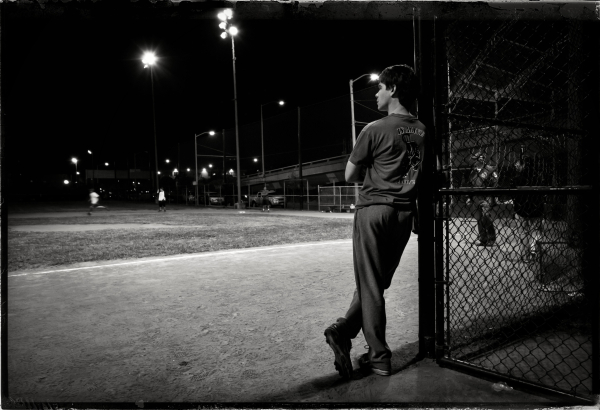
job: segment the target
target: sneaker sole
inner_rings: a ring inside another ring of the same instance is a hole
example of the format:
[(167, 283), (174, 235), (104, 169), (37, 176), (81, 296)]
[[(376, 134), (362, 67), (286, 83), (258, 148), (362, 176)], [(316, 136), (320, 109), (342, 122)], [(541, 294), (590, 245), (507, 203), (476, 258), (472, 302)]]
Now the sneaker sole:
[(380, 376), (391, 376), (391, 371), (376, 368), (371, 365), (370, 362), (365, 362), (361, 359), (359, 359), (359, 365), (361, 369), (369, 370), (376, 374)]
[(339, 344), (335, 335), (331, 331), (327, 330), (324, 333), (326, 341), (333, 351), (335, 356), (335, 368), (339, 373), (341, 377), (346, 379), (350, 379), (353, 371), (350, 357), (349, 352), (344, 352), (344, 350)]
[(371, 369), (373, 372), (374, 373), (381, 376), (390, 376), (391, 374), (391, 372), (389, 371), (379, 369), (372, 367), (371, 368)]

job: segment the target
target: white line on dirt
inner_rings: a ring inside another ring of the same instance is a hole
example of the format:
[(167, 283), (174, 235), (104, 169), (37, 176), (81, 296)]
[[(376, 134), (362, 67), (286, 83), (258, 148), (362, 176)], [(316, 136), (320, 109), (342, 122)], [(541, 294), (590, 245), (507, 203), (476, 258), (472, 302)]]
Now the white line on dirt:
[(252, 252), (267, 251), (279, 249), (288, 249), (311, 246), (343, 244), (351, 243), (351, 239), (342, 240), (307, 243), (266, 247), (250, 248), (236, 250), (232, 250), (209, 252), (188, 255), (171, 257), (167, 257), (159, 259), (148, 259), (112, 264), (90, 266), (56, 270), (37, 272), (28, 272), (17, 274), (8, 275), (8, 277), (18, 277), (32, 275), (39, 275), (52, 273), (67, 272), (81, 270), (86, 270), (109, 267), (148, 263), (153, 263), (163, 261), (167, 261), (206, 257), (210, 256), (238, 254)]

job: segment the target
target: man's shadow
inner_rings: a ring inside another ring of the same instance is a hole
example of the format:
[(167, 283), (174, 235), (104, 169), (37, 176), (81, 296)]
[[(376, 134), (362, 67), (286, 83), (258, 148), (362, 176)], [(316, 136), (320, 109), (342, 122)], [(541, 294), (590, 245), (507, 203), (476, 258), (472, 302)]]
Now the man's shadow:
[(261, 397), (259, 402), (301, 402), (316, 396), (322, 401), (339, 398), (342, 402), (348, 394), (354, 395), (356, 399), (360, 399), (362, 394), (366, 400), (367, 395), (360, 393), (366, 390), (370, 395), (377, 391), (385, 391), (388, 387), (391, 377), (414, 365), (423, 359), (419, 354), (419, 342), (415, 341), (404, 345), (392, 352), (392, 373), (390, 377), (379, 376), (359, 368), (356, 362), (356, 353), (351, 351), (351, 356), (353, 360), (353, 373), (350, 380), (342, 379), (334, 369), (333, 356), (331, 358), (331, 373), (327, 375), (308, 380), (292, 388), (273, 394)]

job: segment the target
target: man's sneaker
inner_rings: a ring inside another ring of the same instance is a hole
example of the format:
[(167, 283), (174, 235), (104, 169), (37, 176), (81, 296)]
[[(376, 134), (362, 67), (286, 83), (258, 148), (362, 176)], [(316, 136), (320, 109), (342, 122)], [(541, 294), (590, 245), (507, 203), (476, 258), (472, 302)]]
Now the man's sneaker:
[(371, 363), (369, 358), (368, 357), (368, 353), (364, 353), (366, 354), (361, 355), (358, 361), (360, 368), (363, 369), (369, 370), (378, 375), (383, 376), (390, 376), (391, 374), (391, 370), (387, 369), (382, 369), (374, 367)]
[(352, 347), (351, 340), (348, 338), (341, 335), (340, 323), (334, 323), (325, 330), (324, 334), (326, 338), (326, 341), (333, 351), (335, 356), (335, 368), (343, 379), (350, 379), (353, 371), (350, 355), (350, 351)]

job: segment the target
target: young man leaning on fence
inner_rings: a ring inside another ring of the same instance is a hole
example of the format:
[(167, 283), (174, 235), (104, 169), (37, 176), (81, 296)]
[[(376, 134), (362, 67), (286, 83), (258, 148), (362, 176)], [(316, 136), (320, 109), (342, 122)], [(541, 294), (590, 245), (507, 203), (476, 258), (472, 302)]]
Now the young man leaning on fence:
[(368, 124), (360, 134), (348, 161), (345, 173), (346, 181), (362, 183), (356, 207), (353, 230), (353, 252), (356, 289), (349, 308), (344, 318), (340, 318), (325, 330), (326, 341), (335, 353), (335, 368), (343, 378), (350, 378), (353, 370), (350, 357), (351, 341), (362, 328), (369, 350), (359, 358), (359, 366), (384, 377), (391, 374), (391, 351), (385, 340), (386, 318), (384, 292), (389, 286), (411, 233), (413, 220), (416, 209), (417, 186), (424, 153), (425, 126), (409, 112), (418, 94), (418, 80), (411, 68), (405, 65), (397, 65), (386, 68), (379, 77), (379, 90), (376, 94), (378, 109), (389, 113), (386, 117)]

